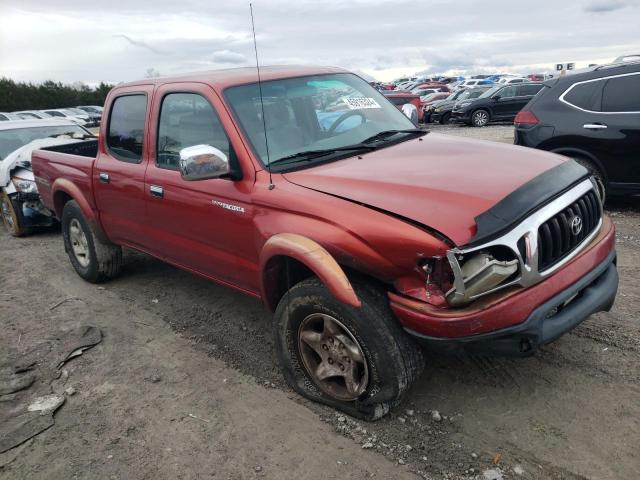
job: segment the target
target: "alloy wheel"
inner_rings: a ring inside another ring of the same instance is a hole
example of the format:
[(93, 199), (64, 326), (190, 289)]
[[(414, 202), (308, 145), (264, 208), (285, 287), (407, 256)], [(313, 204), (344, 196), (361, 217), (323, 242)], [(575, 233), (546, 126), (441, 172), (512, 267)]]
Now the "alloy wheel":
[(90, 264), (89, 248), (86, 236), (79, 222), (75, 217), (70, 222), (68, 227), (69, 233), (69, 238), (74, 255), (79, 264), (85, 268)]
[(474, 123), (475, 125), (480, 127), (484, 126), (488, 123), (489, 119), (489, 118), (488, 114), (484, 111), (481, 110), (474, 113)]
[(298, 333), (298, 342), (300, 354), (305, 368), (317, 386), (333, 398), (344, 401), (352, 401), (357, 399), (367, 388), (369, 377), (366, 358), (358, 342), (348, 329), (337, 319), (329, 315), (321, 313), (314, 313), (309, 315), (301, 322)]

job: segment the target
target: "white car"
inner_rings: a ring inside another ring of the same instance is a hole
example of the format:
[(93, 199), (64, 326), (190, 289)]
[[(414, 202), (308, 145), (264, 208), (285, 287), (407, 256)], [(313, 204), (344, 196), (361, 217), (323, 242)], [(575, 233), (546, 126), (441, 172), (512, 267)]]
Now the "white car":
[(78, 142), (88, 137), (95, 138), (88, 130), (67, 119), (51, 119), (47, 120), (24, 120), (0, 122), (0, 213), (6, 227), (12, 236), (21, 236), (27, 234), (32, 227), (49, 226), (55, 221), (53, 215), (41, 202), (31, 167), (31, 152), (36, 149), (52, 146)]
[(22, 118), (14, 113), (0, 112), (0, 121), (6, 121), (21, 120)]
[(456, 89), (463, 89), (475, 87), (479, 86), (484, 85), (485, 80), (483, 79), (470, 79), (464, 81), (456, 86)]
[(527, 78), (521, 77), (501, 77), (503, 78), (499, 79), (497, 83), (503, 85), (507, 85), (523, 83), (528, 83), (532, 81)]
[(30, 120), (37, 119), (48, 119), (55, 118), (50, 115), (46, 113), (36, 110), (26, 110), (24, 111), (20, 111), (12, 112), (13, 114), (18, 116), (22, 119)]
[(88, 123), (89, 119), (88, 115), (80, 115), (73, 112), (67, 109), (52, 109), (48, 110), (40, 110), (54, 117), (62, 118), (66, 118), (73, 121), (79, 125), (84, 126)]

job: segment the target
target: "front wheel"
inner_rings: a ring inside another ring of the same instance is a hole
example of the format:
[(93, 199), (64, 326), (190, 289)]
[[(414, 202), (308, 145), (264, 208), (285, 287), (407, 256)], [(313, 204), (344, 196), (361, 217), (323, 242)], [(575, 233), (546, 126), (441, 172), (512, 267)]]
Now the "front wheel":
[(449, 113), (444, 113), (440, 118), (439, 123), (445, 125), (445, 124), (449, 124), (451, 118), (451, 114)]
[(489, 113), (483, 109), (479, 109), (473, 113), (471, 118), (471, 122), (474, 127), (482, 127), (486, 126), (489, 122), (490, 118)]
[(24, 219), (22, 212), (21, 205), (10, 198), (6, 191), (2, 191), (0, 199), (0, 209), (5, 226), (11, 235), (15, 237), (20, 237), (29, 233), (29, 229), (24, 226)]
[(73, 267), (82, 278), (92, 283), (98, 283), (114, 277), (120, 272), (122, 265), (122, 252), (121, 247), (99, 239), (86, 219), (79, 206), (75, 201), (69, 201), (64, 207), (61, 220), (63, 237), (65, 248)]
[(398, 403), (402, 395), (418, 377), (423, 368), (423, 358), (420, 350), (400, 327), (389, 308), (385, 294), (367, 282), (354, 282), (354, 288), (362, 304), (359, 309), (340, 303), (317, 278), (313, 277), (293, 286), (279, 302), (275, 315), (274, 328), (276, 348), (286, 381), (300, 394), (314, 401), (326, 404), (359, 418), (375, 420), (385, 415), (393, 405)]

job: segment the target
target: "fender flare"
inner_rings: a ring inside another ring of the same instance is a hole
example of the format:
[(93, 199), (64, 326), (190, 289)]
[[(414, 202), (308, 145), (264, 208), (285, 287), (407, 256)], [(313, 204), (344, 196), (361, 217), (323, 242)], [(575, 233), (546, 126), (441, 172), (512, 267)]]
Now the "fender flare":
[(293, 258), (308, 267), (324, 284), (336, 299), (346, 304), (357, 308), (361, 307), (361, 303), (344, 271), (328, 251), (316, 242), (304, 236), (291, 233), (280, 233), (269, 238), (262, 248), (259, 258), (261, 277), (260, 285), (262, 297), (269, 308), (274, 310), (276, 306), (271, 304), (267, 291), (266, 267), (270, 260), (278, 256), (285, 256)]
[(59, 220), (62, 218), (62, 210), (63, 206), (59, 206), (55, 200), (56, 196), (59, 192), (63, 192), (70, 196), (72, 200), (76, 201), (86, 219), (94, 229), (95, 234), (102, 240), (108, 240), (94, 212), (85, 196), (77, 185), (67, 179), (61, 178), (57, 178), (53, 183), (51, 188), (54, 205), (55, 213)]

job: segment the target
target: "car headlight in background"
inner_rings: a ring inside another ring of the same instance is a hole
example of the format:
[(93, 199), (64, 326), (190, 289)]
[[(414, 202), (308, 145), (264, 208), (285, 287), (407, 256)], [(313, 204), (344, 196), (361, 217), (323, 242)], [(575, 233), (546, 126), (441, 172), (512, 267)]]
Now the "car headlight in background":
[(12, 177), (12, 181), (17, 191), (24, 193), (36, 193), (37, 189), (35, 181), (23, 179), (18, 177)]
[(461, 103), (457, 105), (459, 108), (463, 108), (468, 106), (471, 105), (472, 102), (465, 102)]

